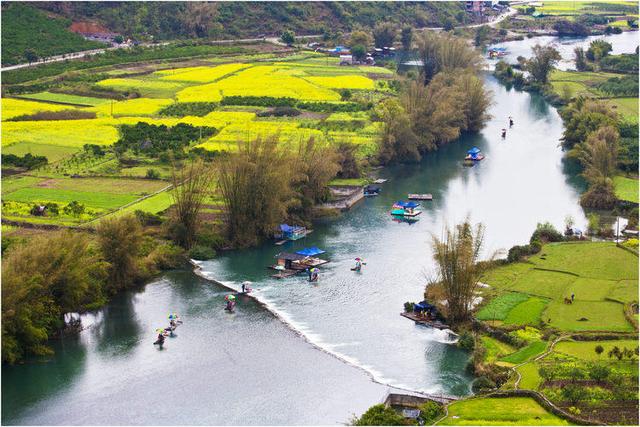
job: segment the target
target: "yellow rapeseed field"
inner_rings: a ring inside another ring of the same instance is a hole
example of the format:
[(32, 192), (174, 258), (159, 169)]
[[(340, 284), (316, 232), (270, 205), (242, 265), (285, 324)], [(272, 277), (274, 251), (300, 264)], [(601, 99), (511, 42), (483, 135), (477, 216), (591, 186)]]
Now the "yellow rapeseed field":
[(111, 78), (97, 82), (98, 86), (120, 90), (136, 90), (147, 96), (154, 96), (165, 97), (184, 87), (184, 83), (176, 82), (164, 81), (156, 79), (117, 78)]
[(364, 76), (356, 75), (342, 75), (344, 76), (316, 77), (307, 77), (307, 80), (319, 86), (330, 88), (343, 89), (355, 89), (370, 90), (374, 89), (374, 81)]
[(137, 98), (128, 100), (102, 104), (97, 106), (86, 109), (89, 111), (95, 111), (99, 117), (110, 117), (113, 113), (113, 117), (126, 116), (146, 116), (155, 114), (164, 107), (174, 102), (170, 99)]
[(233, 63), (231, 64), (225, 64), (213, 67), (197, 67), (183, 68), (171, 70), (165, 70), (158, 73), (164, 73), (168, 71), (172, 72), (161, 76), (160, 80), (188, 82), (209, 83), (219, 79), (229, 74), (248, 67), (251, 65), (238, 63)]
[(85, 144), (109, 145), (114, 143), (118, 138), (118, 132), (112, 119), (85, 119), (81, 120), (37, 121), (4, 122), (2, 128), (2, 147), (18, 142), (23, 142), (70, 147), (81, 147)]
[(286, 67), (261, 65), (244, 70), (217, 82), (207, 85), (190, 87), (178, 93), (178, 100), (182, 102), (189, 101), (218, 101), (224, 96), (245, 96), (288, 97), (304, 100), (325, 101), (339, 100), (340, 96), (337, 92), (315, 85), (299, 77), (287, 74)]
[(2, 98), (1, 104), (2, 106), (1, 119), (5, 120), (24, 115), (28, 115), (43, 111), (59, 111), (63, 110), (74, 109), (74, 107), (55, 104), (31, 101), (9, 98)]

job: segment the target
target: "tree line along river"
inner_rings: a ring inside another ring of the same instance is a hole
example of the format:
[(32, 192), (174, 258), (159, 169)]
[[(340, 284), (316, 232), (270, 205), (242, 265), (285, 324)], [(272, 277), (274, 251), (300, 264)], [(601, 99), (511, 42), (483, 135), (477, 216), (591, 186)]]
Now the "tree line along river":
[[(2, 367), (2, 424), (340, 424), (383, 399), (390, 386), (431, 393), (463, 396), (470, 393), (471, 377), (464, 372), (468, 356), (454, 345), (446, 332), (420, 327), (399, 316), (405, 300), (420, 301), (424, 286), (433, 269), (429, 244), (431, 233), (439, 235), (447, 224), (454, 224), (466, 218), (486, 225), (486, 253), (527, 241), (538, 222), (549, 221), (560, 228), (568, 214), (574, 217), (579, 228), (587, 222), (578, 202), (582, 182), (563, 166), (559, 141), (564, 127), (557, 111), (537, 95), (508, 90), (487, 74), (486, 83), (493, 93), (492, 119), (480, 134), (465, 136), (423, 159), (420, 164), (388, 167), (380, 172), (387, 180), (380, 196), (368, 199), (340, 217), (321, 221), (307, 238), (278, 248), (270, 242), (258, 248), (227, 253), (202, 264), (203, 274), (236, 285), (250, 279), (260, 303), (240, 296), (235, 314), (223, 311), (227, 290), (184, 270), (167, 273), (140, 291), (122, 293), (100, 312), (84, 316), (83, 323), (91, 326), (78, 335), (55, 342), (55, 354), (49, 362)], [(311, 286), (303, 277), (275, 280), (266, 268), (280, 250), (292, 251), (314, 245), (326, 250), (330, 263), (322, 267), (319, 283)], [(394, 201), (406, 198), (407, 193), (433, 193), (433, 202), (425, 202), (420, 220), (413, 224), (393, 222), (388, 212)], [(160, 352), (153, 344), (156, 328), (166, 325), (169, 311), (179, 312), (185, 321)], [(467, 150), (475, 144), (487, 157), (473, 168), (464, 168), (461, 161)], [(615, 52), (632, 52), (637, 44), (637, 32), (634, 37), (612, 39)], [(356, 256), (367, 262), (361, 273), (351, 271)], [(499, 131), (507, 126), (508, 115), (516, 121), (503, 140)], [(515, 51), (535, 40), (510, 43), (509, 49)], [(269, 312), (276, 311), (286, 324)]]

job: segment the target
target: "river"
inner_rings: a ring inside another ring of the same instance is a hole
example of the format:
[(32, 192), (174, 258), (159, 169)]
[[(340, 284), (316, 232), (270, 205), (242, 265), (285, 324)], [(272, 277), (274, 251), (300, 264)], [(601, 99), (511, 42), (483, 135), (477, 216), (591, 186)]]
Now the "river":
[[(226, 253), (201, 265), (204, 274), (236, 286), (245, 279), (254, 282), (255, 295), (263, 304), (241, 297), (235, 314), (222, 311), (225, 289), (184, 270), (168, 273), (137, 292), (124, 292), (98, 313), (84, 317), (85, 332), (55, 343), (56, 354), (47, 362), (2, 367), (2, 424), (340, 424), (382, 399), (392, 386), (426, 392), (463, 396), (469, 393), (471, 378), (464, 370), (469, 356), (456, 347), (447, 333), (420, 327), (399, 315), (406, 300), (420, 301), (426, 279), (434, 272), (429, 243), (432, 233), (439, 236), (444, 227), (468, 218), (486, 225), (485, 255), (526, 241), (539, 221), (548, 221), (561, 228), (567, 215), (573, 216), (579, 228), (587, 222), (578, 202), (582, 182), (563, 166), (559, 141), (563, 128), (558, 112), (537, 95), (507, 89), (488, 75), (485, 81), (494, 94), (493, 118), (479, 135), (467, 135), (429, 155), (416, 165), (388, 167), (380, 175), (389, 179), (379, 197), (368, 199), (339, 217), (322, 221), (306, 239), (280, 247), (269, 244), (253, 249)], [(322, 268), (320, 281), (312, 286), (302, 277), (274, 280), (266, 268), (280, 250), (292, 251), (312, 244), (325, 249), (330, 263)], [(391, 205), (411, 192), (431, 192), (435, 200), (424, 203), (424, 212), (416, 224), (392, 222), (388, 212)], [(165, 325), (169, 310), (181, 313), (185, 321), (161, 352), (153, 345), (155, 328)], [(486, 159), (470, 169), (460, 163), (467, 149), (475, 145), (485, 153)], [(350, 271), (357, 255), (367, 263), (360, 274)], [(516, 123), (503, 140), (499, 133), (512, 115)]]

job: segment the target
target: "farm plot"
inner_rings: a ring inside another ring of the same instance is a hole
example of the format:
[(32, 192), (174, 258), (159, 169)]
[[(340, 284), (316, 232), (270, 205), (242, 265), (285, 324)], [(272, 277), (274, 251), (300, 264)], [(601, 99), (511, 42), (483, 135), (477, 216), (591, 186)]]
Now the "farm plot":
[(510, 426), (519, 425), (571, 425), (567, 421), (549, 413), (530, 397), (505, 397), (503, 398), (475, 398), (452, 403), (448, 408), (448, 416), (437, 425), (506, 425)]
[(170, 99), (135, 98), (129, 100), (105, 103), (86, 110), (96, 112), (99, 117), (111, 117), (134, 116), (150, 116), (154, 115), (165, 106), (170, 105), (173, 101)]
[(20, 95), (20, 98), (41, 101), (46, 101), (61, 104), (65, 104), (85, 106), (95, 106), (110, 102), (112, 100), (105, 98), (99, 98), (84, 96), (62, 93), (44, 92)]
[[(293, 76), (284, 72), (289, 68), (265, 65), (260, 65), (239, 72), (231, 76), (212, 84), (192, 87), (185, 89), (177, 94), (178, 100), (182, 102), (203, 102), (218, 101), (223, 96), (248, 96), (280, 98), (285, 97), (303, 100), (324, 101), (340, 101), (340, 96), (337, 92), (317, 86), (299, 77)], [(199, 97), (198, 92), (205, 92)]]
[(160, 80), (169, 81), (204, 83), (210, 83), (222, 78), (230, 74), (249, 67), (251, 65), (239, 63), (235, 63), (231, 64), (225, 64), (214, 67), (200, 67), (182, 68), (169, 70), (165, 70), (154, 73), (160, 76)]
[(185, 86), (183, 83), (166, 81), (162, 81), (157, 79), (120, 78), (111, 78), (97, 82), (98, 86), (121, 91), (137, 91), (143, 96), (155, 98), (162, 98), (171, 97), (177, 92)]
[[(482, 280), (491, 286), (484, 294), (490, 301), (476, 313), (478, 319), (486, 321), (497, 320), (506, 325), (536, 325), (541, 322), (564, 331), (608, 331), (625, 332), (634, 330), (625, 317), (622, 303), (637, 301), (638, 285), (638, 257), (617, 247), (612, 243), (589, 243), (566, 243), (545, 245), (540, 254), (532, 257), (526, 262), (512, 264), (489, 271)], [(574, 294), (574, 300), (564, 301)]]
[(2, 121), (25, 115), (30, 115), (38, 112), (53, 111), (60, 111), (70, 109), (71, 107), (62, 105), (18, 99), (10, 98), (2, 98)]

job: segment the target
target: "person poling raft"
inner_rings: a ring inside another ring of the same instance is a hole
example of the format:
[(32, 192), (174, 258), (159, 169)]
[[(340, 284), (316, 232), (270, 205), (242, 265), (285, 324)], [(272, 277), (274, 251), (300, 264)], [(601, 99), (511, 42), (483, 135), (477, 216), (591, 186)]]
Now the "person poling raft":
[(359, 258), (355, 258), (356, 263), (355, 267), (351, 268), (352, 271), (361, 271), (362, 267), (362, 265), (366, 265), (366, 264), (362, 259), (358, 257)]
[(510, 128), (513, 127), (514, 123), (512, 116), (509, 116), (509, 126)]
[(157, 340), (152, 344), (160, 346), (158, 347), (161, 348), (162, 348), (165, 341), (165, 338), (167, 334), (166, 330), (162, 329), (163, 328), (159, 328), (155, 330), (158, 333)]
[(505, 138), (506, 138), (507, 131), (506, 129), (502, 129), (501, 137), (504, 139)]
[(252, 282), (248, 281), (246, 281), (241, 284), (242, 288), (242, 293), (247, 294), (251, 292), (252, 292), (252, 290), (251, 286)]
[(319, 269), (317, 268), (308, 268), (307, 270), (308, 278), (309, 282), (317, 282), (319, 277)]
[(178, 314), (174, 313), (172, 313), (168, 315), (169, 322), (169, 326), (164, 329), (165, 331), (169, 332), (170, 335), (173, 335), (173, 331), (176, 329), (178, 325), (184, 323), (179, 318)]
[(234, 295), (229, 295), (225, 296), (225, 298), (226, 303), (225, 310), (231, 313), (233, 313), (235, 308), (236, 303)]

